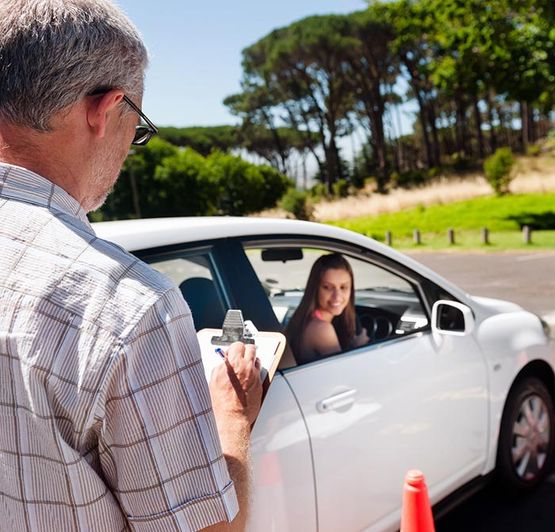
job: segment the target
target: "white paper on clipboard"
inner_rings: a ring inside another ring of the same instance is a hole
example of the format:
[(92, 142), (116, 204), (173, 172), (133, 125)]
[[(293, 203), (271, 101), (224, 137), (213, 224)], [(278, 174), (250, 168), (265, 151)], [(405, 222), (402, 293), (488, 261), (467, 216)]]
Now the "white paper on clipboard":
[[(268, 384), (272, 380), (284, 350), (286, 341), (283, 334), (275, 332), (262, 332), (258, 331), (253, 335), (255, 340), (256, 350), (256, 354), (261, 363), (261, 379), (263, 383), (268, 379)], [(223, 330), (219, 329), (203, 329), (197, 332), (197, 336), (200, 346), (201, 354), (207, 381), (210, 382), (211, 375), (214, 368), (225, 361), (222, 358), (215, 350), (219, 347), (225, 352), (229, 346), (223, 345), (213, 344), (211, 339), (215, 336), (221, 336)]]

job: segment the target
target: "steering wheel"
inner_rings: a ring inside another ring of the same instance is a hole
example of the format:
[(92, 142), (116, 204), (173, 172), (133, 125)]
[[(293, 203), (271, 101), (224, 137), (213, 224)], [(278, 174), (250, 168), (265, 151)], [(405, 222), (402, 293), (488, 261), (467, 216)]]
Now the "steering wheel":
[(375, 341), (384, 339), (390, 336), (393, 332), (393, 324), (388, 317), (381, 315), (374, 316), (366, 314), (359, 318), (357, 315), (357, 318), (360, 323), (361, 327), (365, 327), (368, 335), (371, 341)]

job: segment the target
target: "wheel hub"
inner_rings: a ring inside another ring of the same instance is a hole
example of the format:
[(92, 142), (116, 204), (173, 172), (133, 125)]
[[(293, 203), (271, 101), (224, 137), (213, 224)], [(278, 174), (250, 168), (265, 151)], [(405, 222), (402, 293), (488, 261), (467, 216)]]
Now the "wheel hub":
[(550, 427), (549, 416), (546, 404), (539, 395), (533, 394), (525, 398), (520, 407), (513, 426), (512, 451), (513, 465), (518, 476), (524, 480), (530, 481), (535, 479), (542, 469), (547, 457), (547, 452), (550, 439)]

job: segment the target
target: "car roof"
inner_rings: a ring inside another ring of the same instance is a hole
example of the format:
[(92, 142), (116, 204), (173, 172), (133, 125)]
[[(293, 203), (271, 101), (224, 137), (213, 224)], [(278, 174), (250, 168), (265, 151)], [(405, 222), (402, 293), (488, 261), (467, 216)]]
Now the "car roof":
[(412, 269), (452, 292), (455, 296), (467, 299), (469, 295), (431, 270), (409, 257), (375, 240), (355, 232), (325, 224), (295, 220), (266, 218), (221, 216), (217, 217), (199, 216), (197, 217), (177, 217), (125, 220), (93, 223), (92, 225), (98, 237), (114, 242), (130, 252), (184, 243), (191, 243), (224, 238), (281, 235), (330, 238), (348, 242), (377, 252)]

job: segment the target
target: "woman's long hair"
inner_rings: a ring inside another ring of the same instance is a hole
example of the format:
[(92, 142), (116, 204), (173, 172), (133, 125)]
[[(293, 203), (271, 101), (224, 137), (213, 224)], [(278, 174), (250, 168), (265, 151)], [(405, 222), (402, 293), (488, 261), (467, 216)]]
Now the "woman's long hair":
[(351, 279), (351, 290), (348, 304), (340, 315), (333, 318), (332, 322), (339, 340), (342, 350), (346, 350), (351, 346), (355, 333), (354, 281), (353, 271), (348, 261), (340, 253), (331, 253), (318, 258), (312, 266), (302, 300), (287, 325), (285, 333), (290, 346), (299, 363), (303, 357), (301, 351), (303, 335), (309, 322), (318, 306), (318, 293), (321, 280), (325, 272), (330, 269), (346, 270), (349, 274)]

